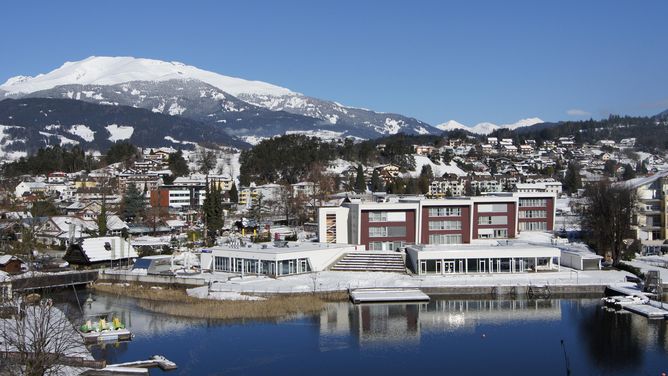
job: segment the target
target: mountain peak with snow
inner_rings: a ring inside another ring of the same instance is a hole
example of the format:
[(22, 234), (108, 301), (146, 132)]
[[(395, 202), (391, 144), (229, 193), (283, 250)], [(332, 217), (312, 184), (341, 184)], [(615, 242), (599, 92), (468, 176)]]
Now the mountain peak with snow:
[(66, 62), (60, 67), (49, 72), (32, 77), (28, 76), (18, 76), (10, 78), (0, 86), (0, 90), (7, 91), (6, 95), (28, 93), (50, 89), (62, 85), (112, 85), (135, 81), (166, 81), (176, 79), (196, 79), (236, 96), (241, 95), (268, 95), (273, 96), (292, 95), (296, 94), (288, 89), (260, 81), (252, 81), (218, 74), (178, 62), (168, 62), (150, 59), (129, 57), (92, 56), (83, 60), (74, 62)]
[(437, 125), (436, 128), (445, 131), (450, 131), (459, 129), (468, 131), (477, 134), (486, 135), (491, 133), (498, 129), (504, 129), (514, 130), (518, 128), (530, 126), (545, 122), (536, 116), (531, 118), (521, 119), (515, 123), (499, 125), (489, 122), (482, 122), (471, 127), (458, 122), (454, 120), (450, 120), (444, 123)]

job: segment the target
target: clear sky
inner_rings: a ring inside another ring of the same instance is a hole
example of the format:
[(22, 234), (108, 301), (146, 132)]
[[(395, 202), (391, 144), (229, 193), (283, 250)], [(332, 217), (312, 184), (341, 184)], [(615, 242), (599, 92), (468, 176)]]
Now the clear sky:
[(610, 114), (652, 115), (668, 108), (668, 1), (664, 0), (457, 1), (317, 0), (217, 1), (51, 1), (1, 1), (0, 64), (0, 83), (14, 75), (33, 75), (57, 68), (64, 62), (79, 60), (92, 55), (122, 55), (182, 62), (227, 75), (270, 82), (310, 96), (337, 101), (346, 105), (404, 114), (434, 124), (454, 119), (469, 125), (484, 121), (508, 123), (534, 115), (548, 121), (604, 117)]

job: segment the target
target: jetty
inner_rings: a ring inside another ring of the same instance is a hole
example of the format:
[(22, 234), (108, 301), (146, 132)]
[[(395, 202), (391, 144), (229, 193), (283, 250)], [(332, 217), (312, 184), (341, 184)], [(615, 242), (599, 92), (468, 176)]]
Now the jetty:
[(95, 376), (107, 376), (130, 375), (149, 375), (149, 368), (157, 367), (164, 371), (169, 371), (177, 369), (177, 365), (163, 356), (159, 355), (153, 355), (150, 359), (146, 360), (121, 363), (108, 365), (104, 368), (85, 371), (82, 375)]
[(604, 298), (612, 304), (616, 309), (631, 312), (652, 319), (668, 319), (668, 307), (661, 302), (651, 300), (650, 297), (656, 296), (655, 294), (643, 291), (634, 286), (616, 285), (609, 285), (606, 289), (606, 295), (609, 298)]
[(357, 288), (359, 289), (349, 290), (350, 299), (354, 304), (369, 303), (381, 303), (404, 302), (427, 302), (430, 300), (429, 296), (424, 293), (420, 290), (416, 288)]

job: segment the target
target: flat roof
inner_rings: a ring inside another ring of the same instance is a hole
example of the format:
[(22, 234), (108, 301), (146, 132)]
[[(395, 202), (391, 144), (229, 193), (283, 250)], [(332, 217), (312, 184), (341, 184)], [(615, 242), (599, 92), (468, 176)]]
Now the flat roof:
[(253, 243), (247, 242), (242, 246), (237, 246), (227, 245), (204, 248), (205, 250), (220, 251), (250, 252), (271, 255), (302, 252), (314, 251), (330, 249), (334, 250), (338, 249), (356, 247), (356, 245), (352, 244), (323, 243), (307, 242), (288, 242), (286, 247), (276, 247), (273, 242), (265, 243)]
[(507, 245), (501, 243), (495, 244), (463, 244), (441, 245), (413, 245), (407, 246), (407, 250), (416, 252), (419, 259), (438, 258), (504, 258), (559, 257), (562, 251), (556, 247), (537, 245), (526, 243), (511, 242)]

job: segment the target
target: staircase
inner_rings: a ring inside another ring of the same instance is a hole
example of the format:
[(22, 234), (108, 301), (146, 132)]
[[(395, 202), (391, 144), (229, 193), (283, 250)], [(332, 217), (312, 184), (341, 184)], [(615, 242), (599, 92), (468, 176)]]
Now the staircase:
[(392, 252), (362, 251), (360, 252), (350, 252), (346, 254), (331, 266), (329, 270), (338, 271), (354, 271), (367, 272), (371, 271), (384, 272), (393, 272), (406, 273), (405, 263), (401, 253)]

